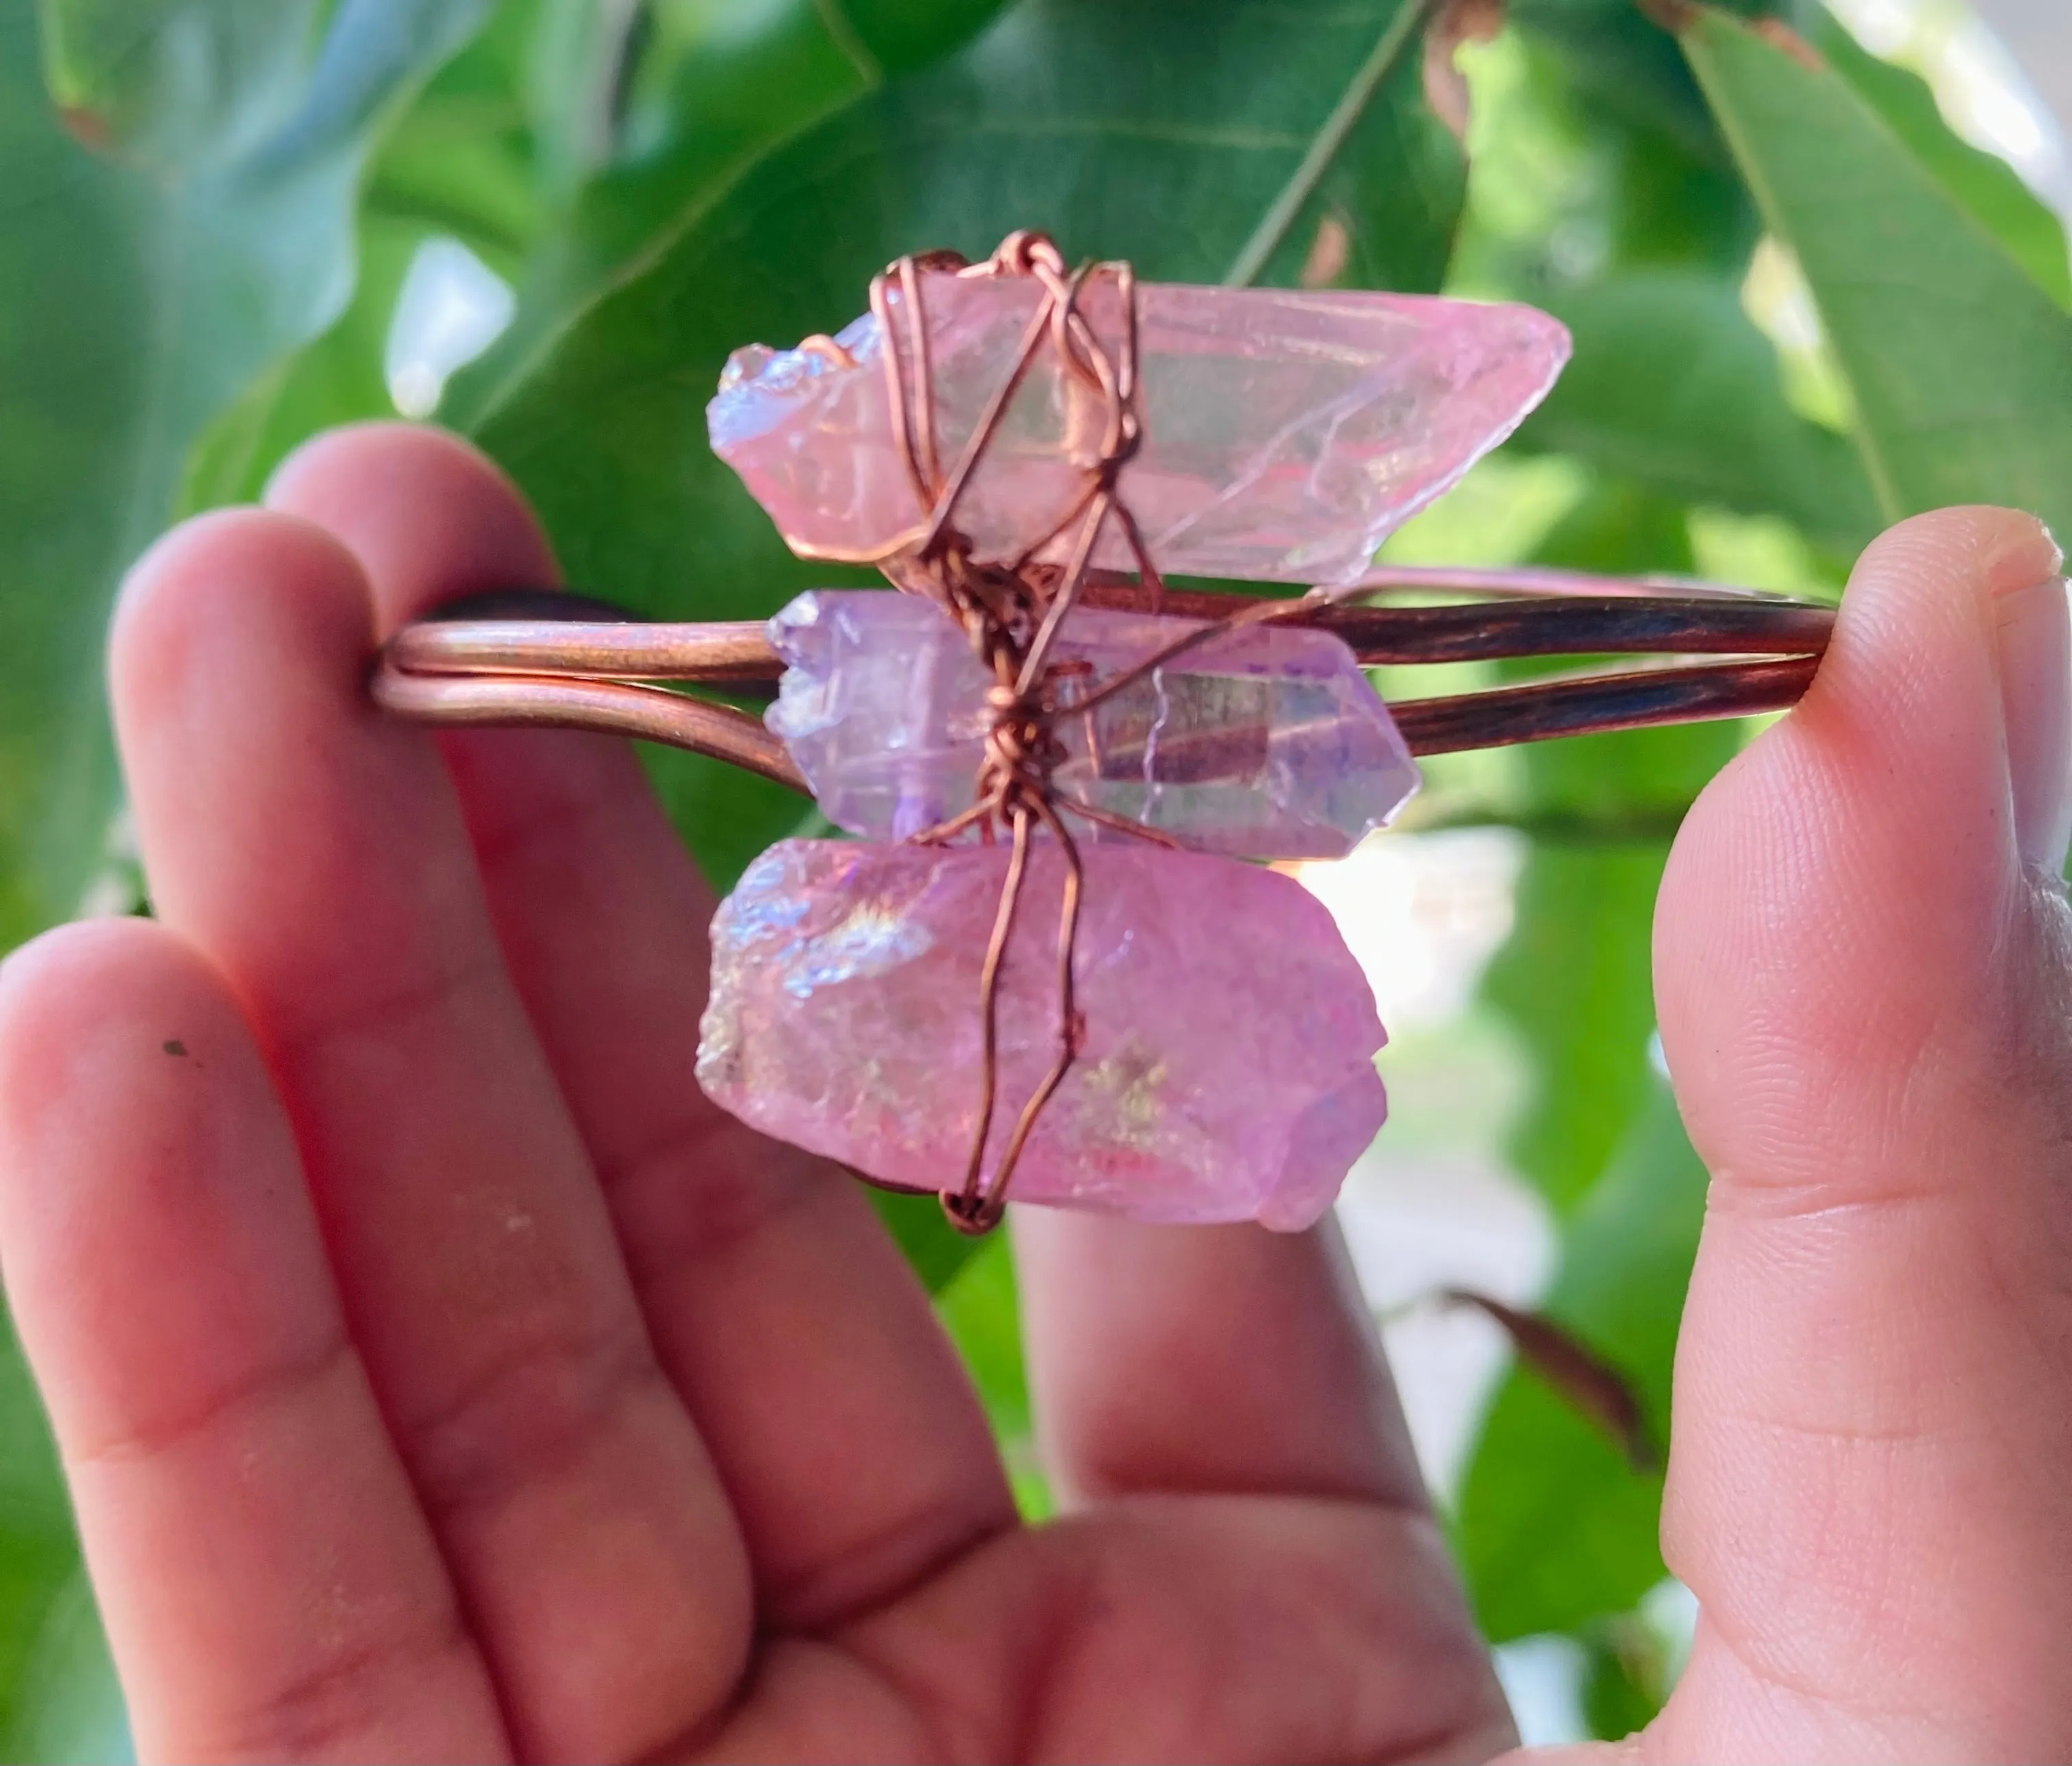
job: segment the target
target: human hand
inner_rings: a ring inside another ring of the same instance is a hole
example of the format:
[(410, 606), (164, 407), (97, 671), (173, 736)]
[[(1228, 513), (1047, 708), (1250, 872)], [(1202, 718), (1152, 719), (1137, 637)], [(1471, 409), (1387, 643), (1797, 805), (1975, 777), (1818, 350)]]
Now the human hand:
[[(713, 1113), (689, 1080), (708, 899), (621, 749), (592, 738), (503, 732), (431, 738), (369, 712), (360, 686), (372, 633), (447, 595), (549, 576), (545, 552), (511, 494), (458, 447), (429, 432), (368, 430), (316, 443), (276, 482), (273, 514), (212, 517), (164, 542), (130, 586), (114, 646), (117, 714), (161, 920), (69, 928), (11, 959), (0, 980), (0, 1264), (65, 1451), (94, 1573), (145, 1753), (202, 1756), (1257, 1758), (1479, 1757), (1509, 1732), (1429, 1518), (1372, 1337), (1330, 1234), (1141, 1229), (1028, 1211), (1015, 1226), (1041, 1433), (1071, 1520), (1019, 1529), (981, 1419), (917, 1291), (849, 1184)], [(2067, 805), (2066, 637), (2053, 554), (2021, 518), (1971, 511), (1912, 525), (1866, 560), (1820, 684), (1694, 811), (1665, 886), (1658, 957), (1665, 1044), (1716, 1194), (1684, 1336), (1667, 1522), (1671, 1559), (1704, 1603), (1694, 1660), (1645, 1757), (2057, 1756), (2069, 1744), (2054, 1650), (2066, 1628), (2062, 1461), (2072, 1256), (2053, 1180), (2066, 1136), (2066, 923), (2058, 894), (2016, 860), (2062, 858)], [(1997, 682), (1996, 623), (2015, 632), (2008, 718)]]
[(456, 442), (388, 426), (319, 440), (276, 479), (268, 510), (207, 517), (162, 541), (127, 586), (113, 644), (113, 697), (158, 919), (72, 926), (18, 953), (0, 976), (0, 1267), (64, 1451), (88, 1558), (144, 1756), (181, 1759), (771, 1758), (1334, 1759), (1494, 1752), (1511, 1728), (1432, 1518), (1360, 1299), (1332, 1234), (1144, 1229), (1044, 1213), (1017, 1223), (1033, 1379), (1054, 1477), (1079, 1511), (1062, 1525), (1021, 1527), (984, 1417), (921, 1291), (853, 1181), (721, 1115), (692, 1079), (711, 899), (620, 742), (552, 731), (429, 733), (376, 712), (364, 687), (376, 633), (454, 594), (552, 580), (553, 562), (516, 496)]

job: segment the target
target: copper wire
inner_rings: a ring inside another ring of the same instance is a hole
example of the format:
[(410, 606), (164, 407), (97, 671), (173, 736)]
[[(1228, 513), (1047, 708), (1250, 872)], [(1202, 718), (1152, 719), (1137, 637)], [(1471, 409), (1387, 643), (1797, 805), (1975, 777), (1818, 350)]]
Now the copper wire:
[[(1553, 598), (1523, 594), (1462, 604), (1379, 607), (1307, 603), (1286, 623), (1338, 636), (1363, 665), (1442, 664), (1538, 657), (1601, 654), (1815, 655), (1825, 649), (1836, 615), (1832, 607), (1720, 590), (1622, 597), (1602, 591), (1596, 578), (1577, 578), (1578, 589)], [(661, 681), (768, 690), (785, 666), (763, 622), (646, 623), (626, 612), (601, 619), (599, 603), (583, 603), (573, 617), (553, 592), (508, 591), (452, 604), (459, 616), (420, 620), (400, 629), (383, 652), (383, 670), (425, 677), (550, 675), (603, 681)], [(1167, 588), (1158, 602), (1142, 586), (1091, 571), (1078, 599), (1082, 607), (1215, 620), (1252, 602), (1239, 595)], [(1482, 596), (1503, 593), (1511, 572), (1458, 573)]]
[[(980, 980), (982, 1029), (980, 1105), (962, 1186), (942, 1197), (948, 1216), (964, 1230), (983, 1232), (998, 1221), (1013, 1175), (1039, 1116), (1075, 1060), (1082, 1035), (1072, 980), (1084, 873), (1078, 845), (1059, 813), (1051, 776), (1065, 751), (1050, 726), (1060, 710), (1049, 659), (1062, 625), (1076, 600), (1108, 521), (1118, 515), (1147, 583), (1163, 588), (1137, 525), (1119, 502), (1118, 475), (1139, 446), (1137, 285), (1127, 264), (1087, 265), (1068, 273), (1063, 256), (1045, 236), (1011, 233), (983, 265), (902, 257), (873, 282), (870, 304), (880, 328), (894, 434), (926, 521), (919, 538), (881, 562), (898, 587), (927, 595), (958, 621), (995, 679), (974, 807), (915, 838), (937, 844), (976, 828), (987, 839), (1005, 832), (1013, 846)], [(1055, 521), (1008, 568), (979, 565), (955, 521), (959, 505), (1047, 341), (1067, 400), (1075, 381), (1100, 401), (1103, 431), (1079, 489)], [(1058, 1055), (1023, 1106), (990, 1174), (984, 1159), (999, 1098), (998, 1005), (1001, 974), (1029, 875), (1032, 829), (1039, 825), (1050, 835), (1066, 866), (1058, 933)], [(944, 472), (923, 273), (953, 268), (960, 276), (1026, 276), (1041, 292), (1007, 373), (989, 395), (952, 469)], [(1112, 282), (1124, 318), (1113, 352), (1097, 335), (1082, 308), (1082, 294), (1096, 278)], [(1034, 556), (1070, 530), (1074, 537), (1062, 571), (1037, 569)], [(1086, 819), (1175, 844), (1120, 817), (1096, 811)], [(1082, 716), (1104, 695), (1099, 689), (1070, 707)]]

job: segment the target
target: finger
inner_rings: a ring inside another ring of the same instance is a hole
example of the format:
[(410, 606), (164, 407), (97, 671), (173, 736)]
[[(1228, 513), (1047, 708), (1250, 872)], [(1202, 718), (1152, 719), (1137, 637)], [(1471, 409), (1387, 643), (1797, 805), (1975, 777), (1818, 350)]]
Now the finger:
[(2062, 1694), (2062, 1641), (2072, 1622), (2072, 1514), (2062, 1473), (2072, 1452), (2072, 928), (2058, 882), (2072, 797), (2066, 605), (2055, 546), (2030, 518), (1972, 508), (1910, 521), (1877, 544), (1858, 566), (1821, 673), (1800, 708), (1745, 753), (1703, 796), (1681, 832), (1662, 889), (1655, 950), (1662, 1031), (1681, 1108), (1714, 1181), (1679, 1350), (1665, 1550), (1703, 1604), (1700, 1645), (1662, 1732), (1671, 1754), (2059, 1757), (2072, 1747), (2072, 1703)]
[(170, 932), (141, 921), (110, 921), (64, 929), (10, 958), (0, 974), (0, 1263), (22, 1340), (51, 1410), (141, 1756), (149, 1759), (481, 1759), (506, 1749), (491, 1682), (344, 1327), (286, 1120), (242, 1019), (218, 978)]
[(516, 1742), (523, 1753), (607, 1756), (652, 1747), (730, 1691), (748, 1645), (746, 1574), (730, 1513), (687, 1415), (657, 1367), (582, 1149), (503, 968), (449, 781), (427, 738), (375, 712), (364, 694), (373, 622), (367, 584), (352, 557), (315, 528), (282, 515), (243, 511), (192, 523), (154, 549), (126, 587), (113, 644), (113, 701), (145, 855), (159, 912), (204, 949), (245, 1002), (288, 1105), (354, 1336), (496, 1677)]
[(1340, 1496), (1421, 1509), (1425, 1494), (1374, 1326), (1333, 1222), (1300, 1234), (1276, 1234), (1252, 1225), (1204, 1228), (1145, 1225), (1025, 1207), (1013, 1219), (1032, 1398), (1045, 1465), (1071, 1500), (1138, 1492), (1264, 1492)]
[[(655, 1342), (721, 1468), (754, 1560), (766, 1624), (820, 1626), (875, 1602), (1014, 1517), (1010, 1496), (983, 1416), (920, 1290), (858, 1189), (827, 1166), (751, 1134), (708, 1102), (693, 1080), (713, 899), (624, 743), (577, 735), (457, 731), (445, 741), (511, 969), (602, 1177)], [(338, 433), (299, 454), (274, 484), (273, 502), (329, 528), (362, 558), (391, 624), (464, 589), (553, 580), (551, 563), (516, 493), (479, 455), (436, 431), (384, 426)]]

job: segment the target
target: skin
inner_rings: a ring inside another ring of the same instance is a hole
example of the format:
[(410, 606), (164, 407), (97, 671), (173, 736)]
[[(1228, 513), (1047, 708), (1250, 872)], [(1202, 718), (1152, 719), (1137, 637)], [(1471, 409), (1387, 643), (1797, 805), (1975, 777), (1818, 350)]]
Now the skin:
[[(561, 733), (428, 733), (375, 714), (361, 685), (379, 636), (450, 595), (554, 574), (536, 526), (493, 468), (437, 432), (376, 426), (320, 438), (283, 467), (261, 508), (205, 517), (165, 538), (133, 573), (113, 638), (116, 718), (158, 916), (63, 928), (0, 966), (0, 1270), (54, 1422), (143, 1756), (155, 1759), (1483, 1760), (1515, 1737), (1427, 1505), (1377, 1344), (1333, 1233), (1141, 1228), (1029, 1210), (1013, 1225), (1042, 1444), (1067, 1517), (1022, 1527), (978, 1406), (919, 1290), (851, 1183), (719, 1115), (690, 1082), (711, 899), (620, 744)], [(1689, 1671), (1647, 1733), (1573, 1759), (2043, 1759), (2072, 1752), (2072, 924), (2057, 883), (2072, 815), (2072, 665), (2057, 549), (2029, 517), (1975, 508), (1910, 521), (1865, 555), (1815, 689), (1710, 787), (1685, 824), (1662, 891), (1655, 961), (1664, 1047), (1713, 1188), (1679, 1351), (1664, 1549), (1704, 1612)]]

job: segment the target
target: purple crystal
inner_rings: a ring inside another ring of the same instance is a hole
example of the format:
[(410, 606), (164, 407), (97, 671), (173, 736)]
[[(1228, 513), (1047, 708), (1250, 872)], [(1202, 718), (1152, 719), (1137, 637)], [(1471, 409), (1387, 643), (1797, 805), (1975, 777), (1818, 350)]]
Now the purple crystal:
[[(1079, 1060), (1038, 1119), (1012, 1184), (1014, 1198), (1160, 1222), (1257, 1221), (1290, 1231), (1314, 1222), (1383, 1122), (1386, 1097), (1371, 1058), (1384, 1040), (1368, 986), (1324, 908), (1292, 879), (1264, 868), (1137, 844), (1090, 849), (1075, 975), (1087, 1032)], [(750, 867), (713, 921), (713, 964), (697, 1076), (711, 1098), (752, 1126), (895, 1185), (930, 1191), (960, 1184), (980, 1101), (979, 974), (1009, 858), (1006, 848), (792, 840), (775, 845)], [(988, 1144), (987, 1171), (1059, 1047), (1055, 943), (1064, 862), (1054, 846), (1038, 846), (1001, 978), (998, 1105)]]
[[(1059, 796), (1166, 831), (1206, 851), (1268, 858), (1338, 858), (1389, 818), (1417, 788), (1420, 773), (1386, 708), (1342, 640), (1317, 629), (1264, 625), (1236, 629), (1188, 652), (1083, 717), (1062, 716), (1054, 726), (1069, 756), (1053, 779)], [(771, 639), (789, 665), (767, 720), (805, 774), (826, 814), (839, 826), (871, 838), (903, 838), (940, 823), (972, 805), (982, 751), (990, 677), (954, 622), (924, 597), (885, 591), (815, 591), (796, 599), (771, 622)], [(1062, 664), (1090, 665), (1083, 692), (1202, 625), (1199, 620), (1080, 608), (1064, 624), (1055, 656)], [(1090, 839), (1129, 838), (1083, 821), (1076, 825)]]
[[(1161, 566), (1169, 572), (1309, 582), (1343, 582), (1359, 575), (1382, 538), (1452, 484), (1544, 397), (1569, 356), (1569, 335), (1557, 321), (1530, 307), (1377, 293), (1244, 290), (1147, 283), (1140, 288), (1145, 443), (1119, 480)], [(840, 334), (857, 365), (844, 368), (824, 353), (751, 346), (734, 354), (708, 412), (711, 440), (802, 556), (872, 562), (919, 533), (925, 518), (894, 439), (878, 327), (867, 314)], [(1039, 354), (956, 512), (980, 558), (1007, 559), (1042, 536), (1072, 503), (1103, 426), (1099, 401), (1079, 381), (1059, 374), (1048, 348)], [(923, 277), (944, 465), (953, 463), (1011, 365), (1041, 291), (1030, 278)], [(1121, 330), (1121, 304), (1112, 282), (1096, 280), (1081, 303), (1098, 335), (1112, 348)], [(1094, 562), (1123, 570), (1136, 563), (1112, 523)], [(1069, 547), (1060, 540), (1041, 556), (1060, 560)]]

